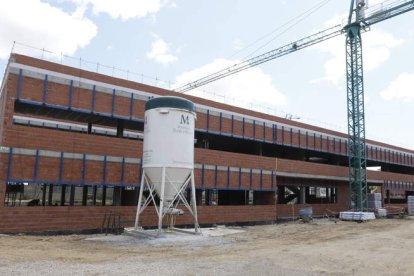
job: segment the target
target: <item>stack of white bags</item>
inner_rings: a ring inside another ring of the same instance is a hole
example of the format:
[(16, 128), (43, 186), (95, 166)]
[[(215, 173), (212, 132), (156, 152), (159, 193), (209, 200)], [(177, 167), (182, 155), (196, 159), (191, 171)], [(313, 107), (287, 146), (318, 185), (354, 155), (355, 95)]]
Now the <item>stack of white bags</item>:
[(341, 220), (354, 221), (361, 221), (374, 220), (375, 218), (375, 214), (372, 212), (353, 212), (347, 211), (349, 212), (340, 212), (340, 218)]
[(377, 209), (382, 208), (382, 197), (381, 193), (375, 193), (371, 194), (368, 194), (367, 201), (368, 199), (368, 208), (371, 209)]
[(407, 200), (408, 206), (408, 215), (413, 216), (414, 214), (414, 196), (408, 196)]

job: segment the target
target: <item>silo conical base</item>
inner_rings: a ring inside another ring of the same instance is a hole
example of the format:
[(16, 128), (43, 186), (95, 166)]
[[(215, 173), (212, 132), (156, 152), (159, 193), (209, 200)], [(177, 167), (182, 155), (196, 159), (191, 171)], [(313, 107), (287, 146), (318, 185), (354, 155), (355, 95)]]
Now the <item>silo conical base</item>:
[[(161, 233), (162, 229), (162, 222), (165, 215), (172, 209), (175, 209), (180, 202), (187, 208), (193, 218), (195, 233), (201, 233), (198, 222), (195, 192), (194, 171), (193, 169), (189, 170), (189, 173), (186, 179), (181, 186), (174, 185), (173, 187), (176, 191), (174, 197), (165, 198), (166, 184), (168, 184), (168, 174), (167, 167), (161, 167), (161, 181), (153, 184), (147, 175), (145, 167), (143, 170), (140, 191), (138, 201), (136, 217), (134, 229), (136, 231), (142, 230), (140, 223), (140, 218), (142, 213), (149, 204), (153, 201), (158, 219), (158, 233)], [(191, 205), (187, 200), (183, 194), (189, 184), (191, 187)], [(149, 196), (144, 200), (143, 193), (146, 188), (149, 192)], [(158, 205), (155, 199), (155, 195), (159, 195), (160, 201)], [(171, 186), (168, 187), (170, 194), (171, 192)]]

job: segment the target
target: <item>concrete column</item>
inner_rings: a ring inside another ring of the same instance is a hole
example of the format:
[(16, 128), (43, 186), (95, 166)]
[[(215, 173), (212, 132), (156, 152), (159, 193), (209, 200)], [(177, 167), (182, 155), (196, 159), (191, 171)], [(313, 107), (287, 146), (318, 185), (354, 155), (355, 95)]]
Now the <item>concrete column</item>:
[(51, 206), (53, 205), (53, 184), (50, 184), (49, 186), (48, 201), (48, 205)]
[(61, 188), (61, 194), (60, 205), (63, 206), (65, 205), (66, 193), (66, 185), (62, 185)]
[(117, 137), (123, 137), (124, 127), (125, 123), (124, 120), (118, 120), (117, 125)]
[(299, 203), (302, 204), (306, 204), (306, 187), (300, 187)]
[(75, 185), (71, 185), (70, 188), (70, 196), (69, 205), (72, 206), (74, 205), (75, 195), (75, 191), (76, 187)]
[(285, 187), (283, 186), (278, 186), (278, 191), (277, 189), (278, 195), (277, 200), (277, 204), (284, 204), (285, 202)]
[(89, 121), (88, 126), (87, 133), (90, 134), (92, 133), (92, 123), (90, 122)]

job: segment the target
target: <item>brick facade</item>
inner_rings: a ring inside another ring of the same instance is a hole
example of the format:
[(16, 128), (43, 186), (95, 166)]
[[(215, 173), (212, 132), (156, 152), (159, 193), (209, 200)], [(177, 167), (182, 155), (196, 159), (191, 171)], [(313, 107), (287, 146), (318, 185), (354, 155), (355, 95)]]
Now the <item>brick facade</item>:
[[(0, 143), (2, 150), (0, 157), (0, 200), (6, 197), (6, 182), (17, 181), (35, 184), (47, 183), (59, 185), (64, 184), (137, 186), (140, 180), (140, 159), (142, 155), (142, 140), (110, 136), (96, 135), (53, 128), (38, 127), (14, 123), (15, 116), (66, 123), (75, 123), (86, 127), (89, 123), (115, 132), (120, 124), (133, 131), (142, 130), (145, 100), (152, 95), (177, 95), (174, 92), (19, 55), (12, 55), (0, 97)], [(197, 118), (196, 127), (200, 144), (202, 139), (217, 143), (217, 149), (212, 146), (198, 146), (195, 150), (195, 172), (197, 189), (236, 190), (246, 191), (251, 190), (272, 192), (268, 202), (276, 196), (279, 183), (284, 185), (282, 179), (295, 179), (299, 186), (305, 183), (317, 183), (322, 187), (328, 184), (337, 189), (336, 203), (312, 204), (315, 214), (322, 215), (326, 209), (337, 211), (348, 209), (347, 158), (347, 143), (345, 134), (186, 95), (178, 95), (188, 98), (197, 104)], [(94, 229), (100, 227), (105, 213), (112, 210), (122, 213), (122, 219), (130, 225), (135, 215), (135, 206), (66, 206), (6, 207), (1, 200), (0, 211), (0, 232), (28, 232), (62, 230)], [(301, 204), (271, 204), (261, 205), (236, 205), (198, 206), (200, 224), (272, 221), (297, 214)], [(369, 140), (368, 158), (373, 165), (378, 164), (388, 168), (390, 172), (368, 172), (368, 178), (379, 185), (385, 181), (414, 183), (413, 157), (414, 151)], [(232, 139), (233, 143), (251, 143), (255, 148), (226, 148), (225, 139)], [(144, 225), (155, 225), (156, 218), (148, 209), (144, 215)], [(312, 155), (324, 157), (329, 162), (324, 164), (311, 162)], [(190, 217), (186, 215), (177, 220), (177, 224), (191, 224)], [(270, 156), (276, 149), (278, 154)]]

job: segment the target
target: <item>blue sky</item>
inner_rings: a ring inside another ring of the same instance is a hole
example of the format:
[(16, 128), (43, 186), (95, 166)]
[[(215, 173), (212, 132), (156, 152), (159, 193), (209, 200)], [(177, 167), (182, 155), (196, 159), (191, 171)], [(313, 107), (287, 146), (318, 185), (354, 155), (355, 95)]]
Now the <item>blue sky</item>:
[[(0, 70), (3, 71), (14, 41), (40, 48), (47, 49), (57, 54), (44, 56), (60, 63), (61, 54), (100, 63), (99, 72), (111, 74), (112, 70), (101, 65), (113, 66), (148, 76), (143, 79), (145, 83), (167, 87), (182, 84), (234, 64), (248, 56), (253, 56), (301, 38), (321, 29), (342, 23), (342, 18), (347, 16), (350, 1), (338, 0), (272, 0), (245, 1), (169, 0), (47, 0), (5, 0), (0, 5)], [(345, 51), (345, 38), (341, 36), (248, 70), (201, 88), (189, 93), (282, 116), (293, 114), (296, 120), (346, 132)], [(372, 30), (363, 35), (365, 76), (367, 137), (373, 139), (414, 149), (414, 131), (410, 124), (414, 113), (414, 68), (412, 60), (412, 50), (414, 46), (414, 31), (412, 27), (414, 11), (372, 26)], [(287, 30), (277, 28), (315, 6), (322, 6)], [(16, 44), (15, 51), (41, 56), (40, 52)], [(394, 1), (370, 0), (370, 7), (374, 8)], [(63, 57), (64, 63), (79, 65), (78, 61)], [(98, 65), (84, 63), (84, 67), (95, 71)], [(129, 74), (129, 78), (142, 79), (139, 75)], [(265, 36), (265, 38), (252, 46), (247, 46)], [(162, 83), (154, 78), (167, 81)]]

